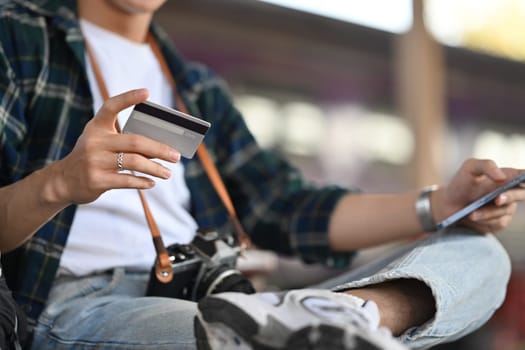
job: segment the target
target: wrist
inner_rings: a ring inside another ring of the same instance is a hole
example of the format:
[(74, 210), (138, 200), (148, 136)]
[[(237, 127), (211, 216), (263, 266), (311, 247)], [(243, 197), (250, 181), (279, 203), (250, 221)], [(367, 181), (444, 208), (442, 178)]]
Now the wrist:
[(65, 195), (65, 187), (62, 178), (59, 163), (55, 163), (45, 168), (37, 171), (36, 170), (35, 175), (40, 178), (41, 189), (40, 201), (42, 205), (47, 206), (65, 207), (69, 204)]

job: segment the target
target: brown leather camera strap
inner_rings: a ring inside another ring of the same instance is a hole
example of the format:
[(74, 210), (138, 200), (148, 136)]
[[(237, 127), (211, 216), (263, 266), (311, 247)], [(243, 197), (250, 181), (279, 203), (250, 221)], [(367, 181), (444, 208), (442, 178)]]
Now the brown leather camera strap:
[[(251, 245), (251, 240), (240, 223), (235, 208), (225, 185), (203, 141), (197, 149), (197, 155), (213, 186), (227, 210), (237, 235), (239, 243), (242, 249), (249, 248)], [(166, 61), (156, 41), (150, 33), (146, 39), (157, 58), (162, 70), (170, 83), (172, 87), (176, 101), (175, 104), (183, 113), (190, 114), (183, 100), (178, 92), (176, 83), (170, 71)]]
[[(225, 185), (203, 142), (197, 148), (197, 155), (214, 188), (227, 210), (236, 232), (241, 249), (245, 249), (251, 247), (251, 241), (241, 225), (230, 197)], [(155, 275), (160, 282), (167, 283), (172, 280), (173, 274), (168, 253), (164, 244), (158, 227), (142, 190), (137, 189), (144, 211), (147, 223), (150, 230), (157, 255), (157, 261), (155, 265)], [(184, 102), (178, 93), (176, 83), (172, 76), (164, 57), (157, 43), (151, 34), (149, 34), (147, 40), (159, 63), (164, 74), (172, 86), (176, 105), (183, 113), (189, 114)], [(109, 98), (109, 94), (106, 85), (95, 57), (86, 39), (85, 42), (85, 47), (102, 97), (104, 101)], [(117, 120), (115, 123), (116, 130), (120, 132), (120, 127)]]

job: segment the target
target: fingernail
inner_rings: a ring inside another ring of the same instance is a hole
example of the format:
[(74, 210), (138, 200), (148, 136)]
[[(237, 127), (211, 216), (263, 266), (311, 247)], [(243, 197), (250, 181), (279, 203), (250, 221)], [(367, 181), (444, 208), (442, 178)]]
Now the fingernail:
[(167, 168), (164, 168), (163, 171), (163, 176), (166, 180), (167, 179), (171, 176), (171, 170)]
[(477, 220), (481, 219), (481, 214), (480, 214), (476, 212), (472, 214), (471, 219), (474, 221), (479, 221)]
[(504, 195), (500, 195), (500, 204), (504, 204), (507, 203), (508, 199), (508, 196), (503, 194)]
[(170, 151), (169, 155), (170, 159), (177, 162), (179, 161), (181, 156), (179, 152), (175, 151), (171, 150), (173, 151)]
[(148, 90), (144, 88), (140, 88), (142, 89), (137, 89), (135, 92), (136, 95), (140, 98), (147, 96), (148, 92)]
[(156, 183), (155, 182), (154, 180), (149, 179), (148, 184), (147, 183), (148, 188), (150, 188), (154, 187)]

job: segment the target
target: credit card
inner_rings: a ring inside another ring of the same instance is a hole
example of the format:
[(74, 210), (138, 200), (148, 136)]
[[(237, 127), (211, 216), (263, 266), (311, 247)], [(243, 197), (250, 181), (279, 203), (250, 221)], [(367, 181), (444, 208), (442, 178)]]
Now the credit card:
[(122, 131), (124, 133), (140, 134), (168, 145), (180, 152), (183, 157), (192, 159), (197, 148), (211, 126), (211, 123), (190, 115), (181, 112), (177, 110), (148, 101), (136, 104), (129, 117)]

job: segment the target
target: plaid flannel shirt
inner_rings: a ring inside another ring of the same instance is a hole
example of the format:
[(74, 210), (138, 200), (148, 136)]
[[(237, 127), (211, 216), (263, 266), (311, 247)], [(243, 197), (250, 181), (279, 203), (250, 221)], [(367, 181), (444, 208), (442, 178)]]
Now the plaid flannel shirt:
[[(79, 28), (75, 1), (15, 0), (0, 2), (0, 186), (8, 185), (41, 168), (66, 156), (73, 148), (86, 123), (94, 114), (91, 94), (85, 71), (85, 59), (82, 33)], [(257, 246), (284, 254), (297, 254), (308, 262), (325, 262), (333, 266), (345, 266), (353, 253), (335, 253), (330, 250), (327, 235), (328, 220), (336, 203), (348, 190), (336, 187), (317, 188), (303, 181), (298, 171), (276, 155), (259, 148), (232, 102), (220, 80), (201, 65), (185, 62), (176, 51), (165, 34), (153, 24), (151, 29), (159, 44), (177, 84), (179, 92), (191, 113), (211, 122), (212, 126), (205, 139), (207, 147), (229, 191), (241, 222)], [(76, 207), (71, 205), (53, 218), (35, 233), (32, 239), (14, 252), (4, 256), (8, 280), (16, 298), (33, 324), (41, 312), (54, 279), (67, 238)], [(224, 227), (228, 222), (228, 214), (203, 170), (199, 160), (184, 160), (186, 181), (191, 193), (191, 212), (200, 227)]]

